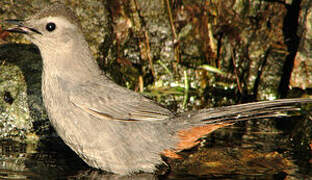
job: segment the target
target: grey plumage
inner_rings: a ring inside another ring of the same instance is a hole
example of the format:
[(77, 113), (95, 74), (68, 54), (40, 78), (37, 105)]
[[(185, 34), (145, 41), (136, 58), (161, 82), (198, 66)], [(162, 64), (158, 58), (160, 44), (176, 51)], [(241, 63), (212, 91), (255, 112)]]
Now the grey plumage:
[[(79, 23), (73, 12), (62, 4), (58, 3), (48, 7), (31, 17), (22, 24), (16, 24), (18, 26), (7, 31), (24, 32), (30, 40), (39, 47), (43, 60), (42, 91), (45, 106), (52, 124), (62, 139), (86, 162), (93, 167), (120, 174), (127, 174), (140, 171), (149, 172), (154, 172), (157, 165), (163, 163), (160, 155), (164, 150), (175, 149), (179, 141), (178, 132), (191, 127), (212, 124), (233, 123), (237, 121), (271, 117), (283, 115), (278, 113), (293, 110), (296, 103), (307, 103), (312, 101), (311, 99), (289, 99), (245, 104), (183, 113), (178, 115), (173, 113), (141, 95), (119, 86), (113, 82), (102, 73), (92, 56), (87, 43), (82, 34)], [(48, 23), (51, 28), (47, 27)]]

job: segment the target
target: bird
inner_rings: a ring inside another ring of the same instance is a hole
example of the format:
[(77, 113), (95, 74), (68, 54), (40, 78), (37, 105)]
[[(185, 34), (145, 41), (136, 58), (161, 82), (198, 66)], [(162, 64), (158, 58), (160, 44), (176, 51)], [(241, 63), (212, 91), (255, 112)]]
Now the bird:
[(141, 172), (154, 173), (159, 165), (166, 164), (163, 157), (174, 159), (181, 158), (179, 152), (195, 147), (201, 142), (201, 138), (218, 129), (242, 121), (262, 119), (282, 116), (286, 112), (296, 110), (295, 105), (305, 103), (311, 103), (312, 99), (302, 98), (284, 99), (249, 103), (177, 113), (170, 111), (138, 93), (121, 86), (114, 82), (102, 72), (91, 53), (89, 46), (82, 32), (82, 28), (74, 12), (62, 3), (56, 2), (24, 20), (5, 20), (14, 27), (7, 28), (7, 32), (21, 33), (39, 48), (43, 62), (42, 85), (42, 94), (44, 103), (49, 119), (61, 139), (91, 167), (122, 175), (127, 175)]

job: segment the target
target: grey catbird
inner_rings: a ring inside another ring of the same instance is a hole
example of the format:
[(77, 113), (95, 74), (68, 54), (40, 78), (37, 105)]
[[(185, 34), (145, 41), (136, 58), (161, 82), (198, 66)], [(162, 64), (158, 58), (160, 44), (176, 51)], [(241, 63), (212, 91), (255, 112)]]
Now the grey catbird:
[(24, 21), (12, 20), (6, 21), (16, 26), (6, 31), (22, 33), (31, 41), (39, 47), (43, 61), (42, 90), (43, 100), (51, 122), (57, 132), (67, 145), (71, 147), (87, 164), (93, 167), (119, 174), (128, 174), (141, 171), (146, 172), (154, 172), (157, 165), (164, 163), (161, 156), (166, 156), (170, 158), (179, 158), (178, 152), (193, 147), (199, 143), (200, 138), (217, 129), (240, 121), (279, 116), (279, 112), (294, 110), (294, 104), (312, 102), (312, 99), (289, 99), (242, 104), (212, 109), (206, 109), (178, 114), (173, 113), (137, 93), (117, 85), (102, 73), (92, 55), (81, 30), (80, 25), (72, 11), (60, 3), (55, 3)]

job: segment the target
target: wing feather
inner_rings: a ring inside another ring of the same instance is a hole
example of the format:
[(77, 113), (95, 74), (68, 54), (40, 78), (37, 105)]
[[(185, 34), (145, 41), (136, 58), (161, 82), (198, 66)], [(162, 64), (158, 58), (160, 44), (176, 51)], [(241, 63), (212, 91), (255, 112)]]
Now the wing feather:
[(88, 82), (81, 85), (81, 84), (72, 90), (69, 97), (71, 102), (76, 106), (97, 117), (101, 119), (105, 119), (125, 121), (155, 121), (164, 120), (174, 115), (167, 109), (162, 107), (150, 100), (144, 97), (139, 94), (127, 89), (114, 84), (108, 83), (94, 83)]

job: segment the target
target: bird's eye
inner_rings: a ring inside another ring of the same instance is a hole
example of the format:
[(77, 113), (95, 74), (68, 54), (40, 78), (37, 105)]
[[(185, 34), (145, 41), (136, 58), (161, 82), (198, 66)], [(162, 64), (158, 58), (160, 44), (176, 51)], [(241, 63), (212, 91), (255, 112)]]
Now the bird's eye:
[(55, 23), (48, 23), (46, 26), (46, 30), (50, 32), (54, 31), (56, 27)]

